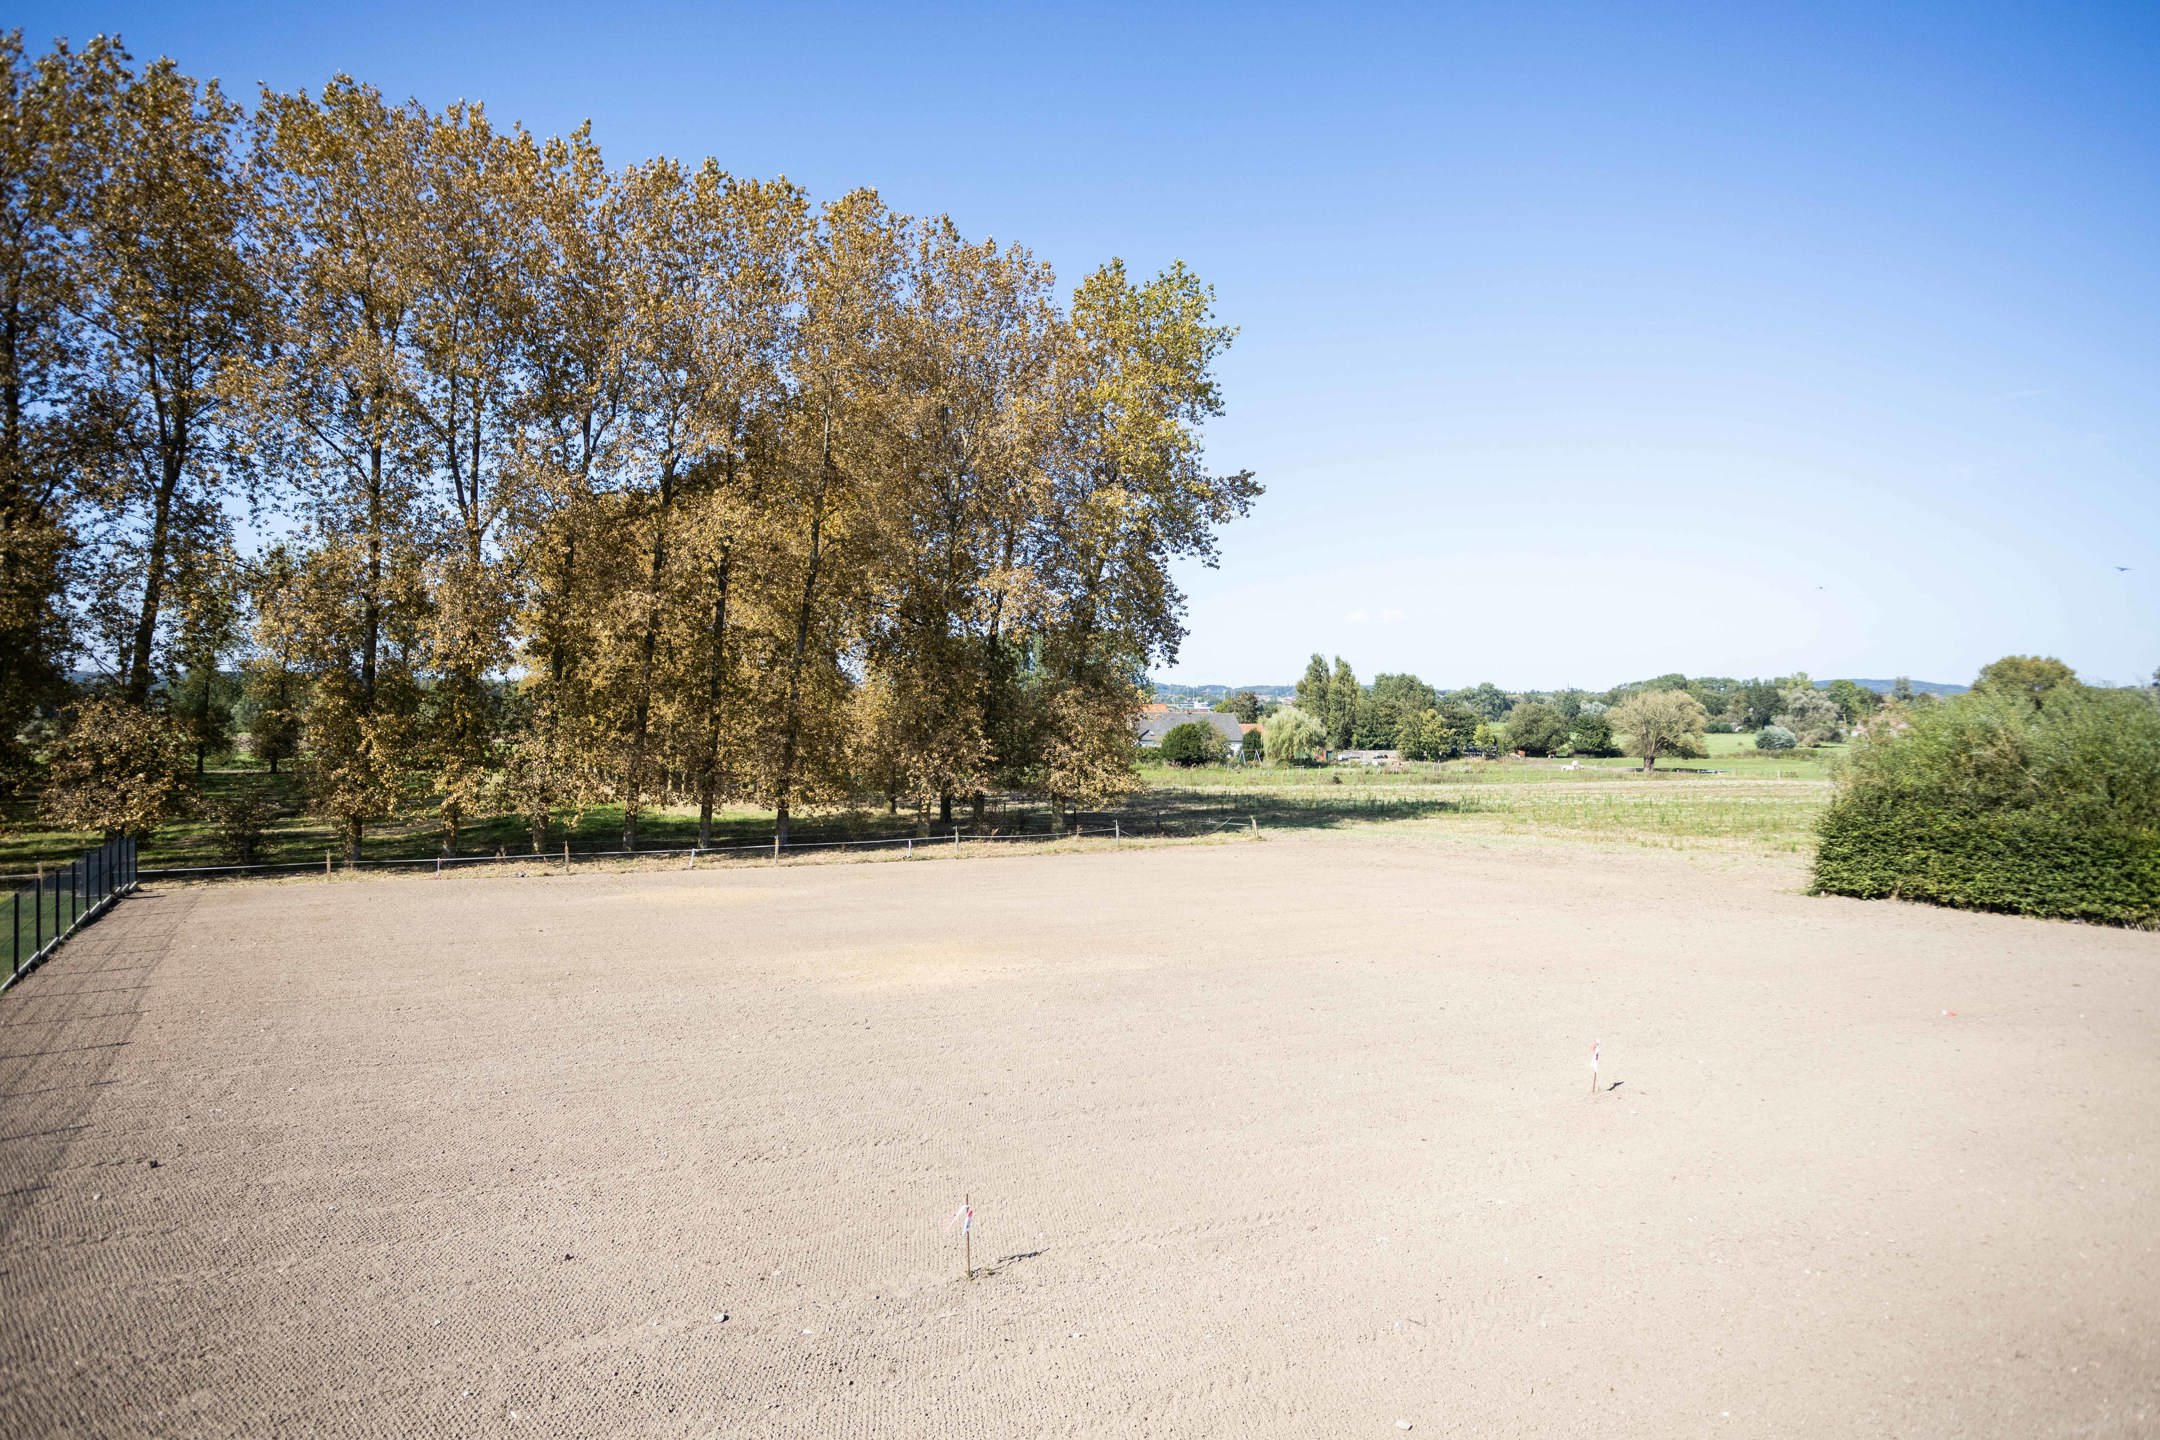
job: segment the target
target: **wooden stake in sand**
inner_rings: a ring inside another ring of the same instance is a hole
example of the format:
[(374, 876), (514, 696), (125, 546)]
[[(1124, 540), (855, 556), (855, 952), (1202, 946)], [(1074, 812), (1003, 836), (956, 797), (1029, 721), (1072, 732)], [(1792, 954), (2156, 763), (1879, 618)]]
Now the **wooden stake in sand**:
[(1589, 1093), (1593, 1098), (1597, 1092), (1599, 1079), (1600, 1043), (1594, 1039), (1590, 1059), (1590, 1086)]
[(957, 1223), (963, 1236), (965, 1262), (967, 1278), (973, 1281), (971, 1232), (972, 1222), (971, 1196), (964, 1194), (963, 1203), (947, 1221), (946, 1227), (949, 1232)]

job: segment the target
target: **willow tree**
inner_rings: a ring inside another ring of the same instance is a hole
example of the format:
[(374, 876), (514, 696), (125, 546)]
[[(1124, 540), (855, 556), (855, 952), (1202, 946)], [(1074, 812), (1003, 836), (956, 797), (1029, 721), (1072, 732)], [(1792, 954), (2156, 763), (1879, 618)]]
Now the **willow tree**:
[(1659, 756), (1699, 757), (1704, 754), (1704, 739), (1708, 722), (1707, 712), (1698, 700), (1685, 690), (1649, 690), (1634, 692), (1612, 708), (1607, 717), (1629, 753), (1642, 757), (1644, 771), (1653, 770)]

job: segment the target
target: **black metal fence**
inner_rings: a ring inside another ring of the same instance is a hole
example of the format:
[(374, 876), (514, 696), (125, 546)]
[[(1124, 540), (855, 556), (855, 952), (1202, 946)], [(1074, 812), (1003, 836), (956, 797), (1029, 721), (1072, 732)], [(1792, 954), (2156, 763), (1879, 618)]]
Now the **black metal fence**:
[(2, 989), (39, 963), (73, 932), (99, 916), (137, 883), (137, 845), (133, 837), (122, 837), (82, 854), (76, 860), (29, 877), (14, 877), (14, 891), (8, 903), (12, 918), (7, 971), (0, 981)]
[(1154, 814), (1068, 814), (1067, 823), (1039, 828), (973, 830), (948, 826), (929, 833), (862, 837), (797, 833), (782, 845), (775, 840), (707, 846), (653, 846), (632, 850), (562, 846), (544, 851), (520, 849), (428, 857), (346, 859), (326, 851), (321, 861), (152, 867), (138, 872), (141, 880), (205, 880), (350, 873), (370, 871), (441, 874), (471, 867), (510, 866), (526, 871), (563, 872), (590, 862), (678, 862), (693, 868), (703, 859), (761, 862), (848, 852), (880, 852), (905, 856), (950, 854), (962, 846), (997, 847), (1014, 843), (1194, 837), (1259, 830), (1259, 818), (1240, 811), (1228, 817)]

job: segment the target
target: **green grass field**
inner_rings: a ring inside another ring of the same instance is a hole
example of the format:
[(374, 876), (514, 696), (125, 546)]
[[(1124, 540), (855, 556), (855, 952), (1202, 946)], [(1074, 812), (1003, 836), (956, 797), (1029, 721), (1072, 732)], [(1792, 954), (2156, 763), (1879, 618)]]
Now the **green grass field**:
[(1679, 763), (1727, 773), (1705, 774), (1670, 768), (1644, 774), (1638, 762), (1586, 761), (1571, 771), (1564, 762), (1515, 760), (1449, 762), (1387, 770), (1342, 767), (1289, 769), (1260, 766), (1189, 771), (1148, 768), (1151, 798), (1251, 806), (1267, 824), (1269, 815), (1306, 810), (1364, 822), (1395, 820), (1440, 824), (1457, 833), (1517, 835), (1689, 848), (1735, 849), (1777, 854), (1811, 854), (1815, 821), (1830, 794), (1830, 756), (1770, 757), (1728, 749), (1705, 760)]
[[(1449, 761), (1392, 768), (1228, 766), (1183, 770), (1150, 764), (1140, 770), (1146, 787), (1113, 812), (1133, 833), (1198, 834), (1241, 823), (1294, 828), (1382, 823), (1419, 823), (1465, 833), (1806, 854), (1841, 747), (1782, 753), (1756, 751), (1749, 736), (1711, 735), (1705, 759), (1671, 761), (1646, 774), (1633, 759)], [(316, 863), (340, 845), (330, 826), (307, 813), (294, 778), (230, 762), (206, 775), (201, 790), (209, 803), (248, 787), (272, 794), (280, 810), (265, 834), (261, 859), (281, 863)], [(912, 833), (913, 817), (870, 802), (804, 813), (796, 822), (799, 838), (877, 838)], [(22, 815), (0, 832), (0, 872), (63, 861), (95, 844), (98, 837), (55, 831)], [(150, 868), (220, 864), (218, 835), (207, 817), (164, 825), (142, 845), (141, 864)], [(431, 817), (421, 815), (369, 829), (364, 853), (372, 859), (420, 859), (440, 853), (440, 835)], [(601, 806), (550, 833), (549, 849), (606, 850), (620, 846), (621, 807)], [(517, 817), (497, 816), (465, 827), (457, 849), (466, 855), (529, 851), (529, 833)], [(687, 848), (698, 836), (694, 809), (649, 809), (640, 821), (640, 848)], [(716, 816), (716, 844), (751, 845), (770, 840), (772, 813), (735, 806)], [(1041, 803), (1003, 799), (992, 805), (986, 827), (1007, 832), (1048, 826)], [(961, 805), (954, 819), (966, 826), (969, 812)]]

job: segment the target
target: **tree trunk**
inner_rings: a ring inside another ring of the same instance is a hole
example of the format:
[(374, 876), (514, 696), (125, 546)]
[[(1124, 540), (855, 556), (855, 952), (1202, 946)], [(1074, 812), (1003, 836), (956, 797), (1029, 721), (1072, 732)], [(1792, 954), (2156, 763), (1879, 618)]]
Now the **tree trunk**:
[(829, 407), (824, 420), (819, 476), (812, 507), (810, 542), (801, 603), (798, 612), (785, 709), (776, 788), (776, 844), (786, 845), (790, 826), (789, 806), (797, 756), (801, 679), (821, 558), (823, 506), (831, 468), (831, 420)]
[(720, 707), (724, 681), (726, 629), (732, 566), (732, 543), (724, 547), (717, 575), (717, 590), (710, 633), (711, 645), (708, 679), (707, 745), (700, 777), (699, 847), (708, 849), (712, 842), (711, 819), (719, 786)]
[(630, 750), (624, 781), (623, 849), (635, 851), (637, 843), (637, 823), (641, 798), (644, 751), (648, 733), (653, 669), (656, 651), (660, 592), (665, 563), (668, 510), (672, 495), (672, 459), (661, 468), (659, 500), (649, 574), (650, 589), (644, 632), (641, 641), (639, 674), (630, 741)]
[(138, 705), (148, 703), (152, 649), (159, 618), (170, 534), (172, 502), (182, 473), (178, 455), (169, 453), (161, 461), (160, 481), (153, 493), (152, 531), (149, 551), (144, 562), (144, 588), (133, 639), (126, 693), (129, 700)]
[(195, 772), (198, 778), (202, 777), (205, 773), (208, 725), (212, 706), (211, 687), (215, 679), (215, 669), (214, 664), (205, 679), (201, 703), (198, 714), (198, 731)]
[[(371, 717), (376, 694), (382, 617), (380, 595), (383, 564), (383, 516), (382, 509), (384, 449), (378, 442), (371, 445), (367, 483), (368, 517), (367, 542), (367, 584), (363, 604), (363, 623), (360, 709), (363, 717)], [(365, 822), (356, 815), (348, 820), (348, 860), (359, 861)]]

